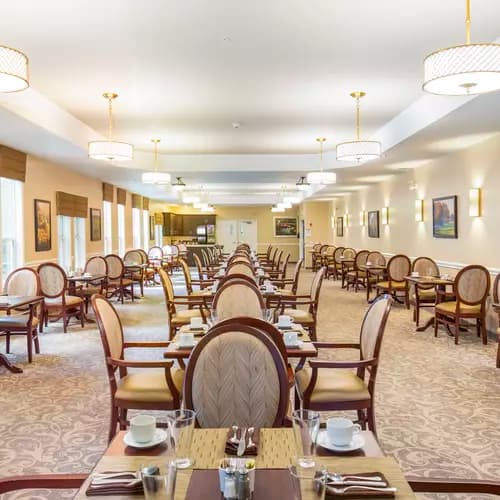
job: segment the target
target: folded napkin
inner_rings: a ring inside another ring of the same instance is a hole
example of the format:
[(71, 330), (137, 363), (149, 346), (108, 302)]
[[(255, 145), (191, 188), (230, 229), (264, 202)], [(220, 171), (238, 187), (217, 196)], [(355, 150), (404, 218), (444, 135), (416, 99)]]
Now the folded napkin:
[[(258, 450), (260, 439), (260, 433), (258, 428), (256, 428), (252, 436), (252, 440), (256, 445), (251, 447), (246, 447), (245, 451), (243, 456), (254, 456), (258, 455)], [(225, 454), (237, 456), (238, 442), (234, 443), (229, 440), (233, 436), (233, 432), (230, 428), (227, 438), (225, 448)], [(239, 429), (237, 438), (240, 439), (241, 435), (242, 429)], [(246, 445), (248, 442), (248, 432), (245, 437), (246, 441)]]
[(86, 491), (86, 496), (108, 496), (117, 495), (115, 496), (124, 495), (122, 496), (131, 495), (144, 495), (143, 485), (141, 480), (137, 480), (135, 473), (131, 472), (126, 476), (113, 477), (112, 473), (110, 471), (110, 480), (115, 479), (115, 480), (119, 479), (119, 482), (111, 482), (106, 484), (100, 476), (101, 482), (97, 483), (95, 478), (93, 478)]
[[(384, 491), (385, 488), (390, 488), (391, 486), (384, 475), (380, 472), (372, 472), (368, 473), (353, 473), (353, 476), (366, 477), (368, 481), (370, 477), (379, 476), (387, 486), (381, 487), (372, 487), (378, 489), (368, 490), (361, 487), (357, 487), (352, 483), (355, 483), (355, 479), (351, 479), (350, 475), (346, 474), (343, 474), (346, 478), (349, 484), (344, 484), (340, 483), (327, 485), (325, 500), (332, 500), (341, 497), (353, 497), (390, 498), (395, 497), (395, 493), (390, 491)], [(345, 488), (349, 488), (343, 493), (337, 492), (336, 489), (341, 490)]]

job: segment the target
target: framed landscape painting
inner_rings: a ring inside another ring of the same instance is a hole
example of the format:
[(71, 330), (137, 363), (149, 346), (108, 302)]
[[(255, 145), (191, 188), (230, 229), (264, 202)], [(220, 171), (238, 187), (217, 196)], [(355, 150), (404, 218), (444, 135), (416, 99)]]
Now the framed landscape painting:
[(35, 199), (34, 202), (34, 215), (35, 237), (35, 251), (47, 251), (51, 250), (51, 205), (50, 201)]
[(336, 232), (336, 236), (339, 237), (343, 237), (344, 235), (343, 221), (343, 217), (339, 216), (341, 217), (337, 217)]
[(274, 237), (296, 237), (298, 234), (298, 229), (297, 218), (293, 217), (274, 217)]
[(90, 208), (90, 241), (101, 241), (101, 209)]
[(443, 238), (456, 239), (458, 235), (457, 206), (457, 195), (447, 196), (433, 199), (433, 236), (436, 238)]
[(379, 238), (379, 211), (377, 210), (375, 211), (369, 211), (368, 214), (368, 236), (371, 238)]

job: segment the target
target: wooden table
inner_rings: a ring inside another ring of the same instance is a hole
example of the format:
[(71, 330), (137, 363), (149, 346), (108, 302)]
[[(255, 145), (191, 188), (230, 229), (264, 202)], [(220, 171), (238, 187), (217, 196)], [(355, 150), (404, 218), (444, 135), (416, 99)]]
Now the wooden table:
[(364, 264), (359, 266), (361, 270), (365, 270), (367, 274), (366, 279), (366, 299), (368, 303), (371, 303), (370, 298), (371, 289), (370, 278), (370, 274), (377, 275), (381, 275), (386, 271), (387, 267), (386, 265), (374, 264)]
[(349, 271), (354, 269), (355, 258), (348, 258), (340, 257), (341, 265), (341, 287), (344, 288), (346, 287), (345, 278), (346, 275)]
[[(358, 452), (358, 456), (349, 456), (337, 453), (326, 456), (321, 456), (317, 459), (331, 471), (347, 474), (363, 472), (382, 472), (391, 485), (398, 489), (395, 498), (399, 500), (412, 500), (416, 498), (394, 459), (382, 456), (382, 452), (371, 432), (363, 432), (367, 444)], [(122, 430), (116, 437), (95, 467), (93, 472), (137, 470), (144, 464), (157, 464), (164, 473), (167, 463), (167, 457), (172, 456), (165, 443), (147, 451), (134, 450), (124, 445), (123, 440), (124, 433)], [(259, 454), (255, 458), (257, 473), (259, 469), (286, 469), (295, 455), (295, 446), (292, 428), (279, 428), (277, 429), (261, 429), (260, 436)], [(229, 429), (194, 429), (191, 457), (195, 459), (194, 469), (216, 469), (221, 459), (225, 456), (224, 447)], [(187, 500), (186, 493), (193, 470), (179, 470), (177, 476), (175, 500)], [(85, 492), (91, 480), (90, 476), (73, 499), (78, 500), (89, 500)], [(123, 496), (106, 496), (110, 500), (134, 500), (142, 497), (121, 495)]]
[[(36, 304), (40, 303), (44, 300), (44, 296), (12, 296), (2, 295), (0, 298), (0, 311), (6, 312), (7, 315), (10, 315), (12, 311), (27, 306), (32, 307)], [(5, 366), (11, 373), (23, 373), (22, 369), (12, 364), (4, 354), (0, 353), (0, 366)]]

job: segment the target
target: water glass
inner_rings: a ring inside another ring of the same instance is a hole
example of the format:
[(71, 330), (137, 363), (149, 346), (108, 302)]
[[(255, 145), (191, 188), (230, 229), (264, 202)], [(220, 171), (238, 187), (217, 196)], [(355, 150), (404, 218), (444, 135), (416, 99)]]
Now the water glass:
[(293, 496), (291, 500), (303, 500), (307, 499), (314, 500), (324, 500), (326, 493), (326, 482), (328, 475), (326, 467), (320, 464), (316, 464), (312, 467), (304, 467), (300, 461), (292, 461), (292, 462), (288, 469), (291, 475)]
[(152, 475), (146, 474), (142, 474), (142, 478), (145, 500), (174, 500), (175, 493), (176, 473), (176, 467), (171, 463), (168, 467), (167, 473), (165, 474)]
[(298, 458), (298, 462), (305, 468), (313, 468), (315, 465), (314, 457), (316, 444), (320, 426), (320, 413), (315, 411), (302, 409), (303, 410), (295, 410), (292, 414), (293, 427), (296, 449), (296, 455)]
[(272, 309), (262, 309), (262, 315), (264, 320), (271, 323), (273, 322), (274, 314), (274, 310)]
[(174, 462), (177, 468), (182, 469), (188, 468), (193, 465), (194, 459), (190, 457), (193, 432), (196, 416), (196, 412), (192, 410), (181, 409), (168, 412), (167, 414), (170, 439), (170, 444), (173, 449), (175, 457)]
[(218, 317), (216, 309), (212, 308), (210, 311), (210, 318), (206, 320), (210, 328), (217, 324), (218, 320)]

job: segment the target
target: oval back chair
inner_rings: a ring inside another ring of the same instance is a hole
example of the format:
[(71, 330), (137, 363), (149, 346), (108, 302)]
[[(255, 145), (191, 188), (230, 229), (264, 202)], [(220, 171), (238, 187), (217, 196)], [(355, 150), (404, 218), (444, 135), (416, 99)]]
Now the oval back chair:
[(392, 296), (397, 300), (398, 298), (398, 294), (402, 294), (405, 306), (409, 309), (409, 286), (408, 282), (405, 278), (411, 273), (411, 262), (408, 256), (400, 254), (391, 257), (387, 264), (387, 280), (376, 283), (377, 296), (381, 294), (387, 293)]
[(265, 307), (265, 303), (261, 294), (257, 287), (244, 280), (231, 279), (218, 288), (214, 298), (212, 307), (215, 311), (219, 320), (240, 316), (247, 316), (251, 317), (262, 318)]
[(359, 285), (366, 286), (367, 272), (360, 267), (365, 265), (367, 261), (367, 258), (370, 252), (367, 250), (361, 250), (356, 253), (354, 261), (353, 269), (348, 272), (346, 277), (347, 285), (346, 287), (348, 291), (351, 285), (354, 286), (355, 292), (357, 292), (359, 288)]
[(243, 262), (238, 262), (229, 266), (226, 271), (226, 275), (237, 274), (244, 274), (250, 277), (256, 278), (255, 277), (255, 273), (253, 268), (250, 264)]
[[(417, 327), (419, 327), (420, 314), (420, 309), (426, 307), (435, 307), (436, 299), (435, 285), (432, 284), (428, 285), (420, 283), (413, 286), (413, 291), (411, 294), (410, 301), (414, 306), (413, 319), (416, 323)], [(417, 272), (420, 277), (430, 276), (433, 277), (439, 276), (439, 268), (435, 261), (428, 257), (418, 257), (413, 261), (411, 271), (413, 272)]]
[(126, 290), (130, 295), (133, 302), (134, 300), (134, 280), (125, 277), (125, 268), (124, 263), (120, 256), (115, 254), (110, 254), (105, 256), (105, 261), (106, 259), (108, 273), (107, 278), (107, 294), (109, 298), (116, 295), (123, 305)]

